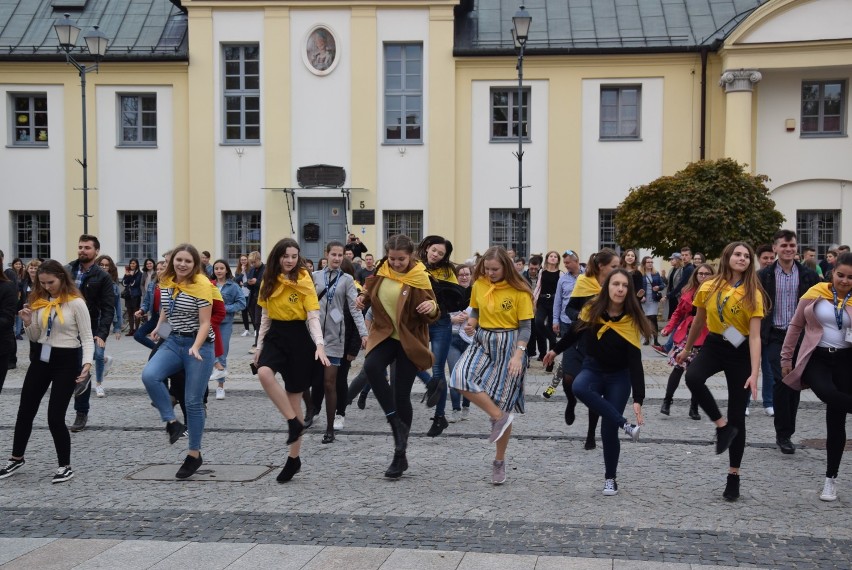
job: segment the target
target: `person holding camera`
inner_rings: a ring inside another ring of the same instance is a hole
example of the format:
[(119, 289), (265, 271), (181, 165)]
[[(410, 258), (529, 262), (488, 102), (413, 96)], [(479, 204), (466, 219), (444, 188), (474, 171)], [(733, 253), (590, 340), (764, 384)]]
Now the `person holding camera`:
[(344, 252), (351, 251), (353, 255), (353, 258), (363, 258), (363, 256), (368, 250), (367, 246), (362, 243), (360, 239), (354, 233), (350, 233), (346, 244), (344, 247)]

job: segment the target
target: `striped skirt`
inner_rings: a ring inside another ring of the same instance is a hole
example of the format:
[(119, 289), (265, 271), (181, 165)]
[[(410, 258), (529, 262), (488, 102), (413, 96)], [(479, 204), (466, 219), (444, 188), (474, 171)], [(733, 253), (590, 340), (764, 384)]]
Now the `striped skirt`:
[(521, 373), (518, 377), (510, 378), (508, 370), (509, 362), (515, 350), (515, 344), (518, 335), (518, 331), (493, 331), (478, 329), (473, 337), (473, 341), (458, 361), (452, 372), (449, 385), (453, 388), (477, 393), (483, 392), (489, 395), (498, 407), (505, 411), (524, 412), (524, 377), (528, 364), (528, 358), (524, 352)]

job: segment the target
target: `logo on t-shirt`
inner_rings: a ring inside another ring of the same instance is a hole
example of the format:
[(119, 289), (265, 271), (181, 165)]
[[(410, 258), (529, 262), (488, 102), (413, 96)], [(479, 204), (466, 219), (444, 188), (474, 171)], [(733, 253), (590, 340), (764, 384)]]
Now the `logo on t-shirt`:
[(289, 295), (288, 300), (290, 303), (294, 304), (298, 302), (299, 298), (298, 294), (294, 292)]
[(513, 306), (514, 306), (513, 301), (511, 298), (506, 298), (502, 301), (501, 306), (501, 308), (505, 311), (507, 311), (512, 310)]

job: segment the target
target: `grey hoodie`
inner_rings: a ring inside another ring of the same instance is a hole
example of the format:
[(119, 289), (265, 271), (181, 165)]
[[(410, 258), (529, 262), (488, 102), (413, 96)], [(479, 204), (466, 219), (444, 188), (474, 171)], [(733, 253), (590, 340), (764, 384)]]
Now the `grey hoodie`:
[[(356, 306), (357, 291), (353, 278), (339, 269), (333, 270), (326, 268), (312, 274), (318, 296), (325, 290), (325, 294), (320, 300), (320, 324), (322, 328), (325, 345), (325, 354), (330, 357), (342, 358), (344, 354), (345, 330), (345, 313), (347, 305), (361, 337), (368, 336), (362, 313)], [(326, 283), (330, 284), (330, 288), (326, 291)], [(338, 280), (334, 282), (336, 276)], [(339, 316), (339, 320), (334, 319)]]

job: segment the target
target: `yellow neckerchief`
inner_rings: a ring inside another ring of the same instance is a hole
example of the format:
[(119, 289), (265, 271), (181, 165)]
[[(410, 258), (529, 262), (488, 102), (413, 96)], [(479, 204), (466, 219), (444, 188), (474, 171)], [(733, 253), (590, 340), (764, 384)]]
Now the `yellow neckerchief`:
[(296, 281), (289, 280), (283, 275), (279, 275), (277, 278), (278, 285), (270, 296), (270, 298), (276, 297), (284, 293), (288, 289), (295, 291), (303, 297), (307, 297), (312, 294), (316, 297), (316, 291), (314, 283), (310, 273), (305, 269), (301, 267)]
[(355, 286), (357, 291), (360, 293), (362, 290), (363, 292), (363, 287), (359, 281), (355, 280), (354, 283)]
[[(609, 321), (599, 318), (597, 323), (602, 325), (597, 332), (597, 338), (600, 339), (607, 330), (613, 330), (632, 345), (641, 350), (641, 338), (639, 330), (634, 324), (632, 319), (629, 315), (625, 314), (617, 321), (609, 320)], [(590, 309), (590, 305), (586, 304), (583, 308), (580, 315), (580, 319), (588, 322)]]
[(211, 281), (212, 288), (211, 292), (212, 294), (212, 300), (216, 300), (220, 301), (224, 303), (224, 300), (221, 294), (221, 292), (216, 284), (216, 283)]
[(64, 317), (60, 305), (68, 302), (76, 298), (76, 296), (63, 295), (52, 300), (40, 298), (35, 301), (30, 305), (30, 310), (35, 311), (44, 308), (46, 308), (42, 315), (42, 327), (47, 328), (48, 322), (51, 312), (55, 310), (57, 319), (59, 320), (60, 324), (64, 324)]
[(428, 274), (422, 262), (417, 261), (411, 269), (405, 273), (399, 273), (390, 268), (389, 263), (382, 263), (376, 274), (379, 276), (392, 279), (415, 288), (428, 290), (432, 289)]
[(836, 306), (834, 303), (834, 294), (832, 290), (832, 284), (826, 282), (822, 282), (813, 286), (805, 292), (801, 298), (802, 300), (817, 299), (826, 299), (838, 309), (839, 309), (846, 305), (852, 306), (852, 297), (844, 304), (844, 298), (838, 297)]
[(495, 283), (492, 283), (488, 277), (483, 276), (478, 279), (482, 286), (487, 288), (483, 298), (486, 300), (486, 305), (489, 311), (494, 311), (494, 296), (497, 291), (505, 289), (513, 288), (505, 279)]
[(211, 303), (213, 299), (213, 294), (211, 288), (211, 283), (207, 276), (200, 273), (195, 275), (191, 282), (176, 283), (171, 277), (162, 278), (160, 284), (160, 288), (173, 289), (172, 298), (176, 298), (178, 294), (182, 292), (195, 298)]
[(453, 283), (458, 284), (458, 281), (455, 275), (451, 269), (447, 267), (440, 267), (432, 269), (427, 268), (427, 272), (436, 279)]
[(596, 278), (587, 277), (585, 274), (581, 274), (576, 281), (571, 296), (579, 298), (590, 297), (594, 296), (600, 293), (602, 288), (601, 285)]

